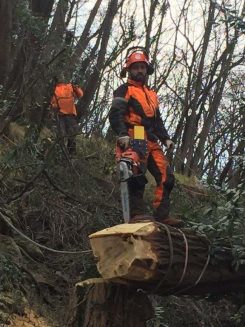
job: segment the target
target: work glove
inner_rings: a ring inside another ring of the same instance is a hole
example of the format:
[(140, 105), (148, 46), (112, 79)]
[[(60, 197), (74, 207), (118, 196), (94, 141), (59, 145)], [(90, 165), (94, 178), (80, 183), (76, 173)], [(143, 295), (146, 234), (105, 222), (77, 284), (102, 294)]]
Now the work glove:
[(117, 142), (120, 147), (121, 148), (125, 150), (129, 147), (130, 141), (130, 137), (128, 136), (120, 136), (122, 137), (118, 137)]
[(168, 150), (172, 152), (174, 148), (175, 145), (173, 141), (169, 139), (168, 138), (165, 142), (165, 145), (167, 149)]

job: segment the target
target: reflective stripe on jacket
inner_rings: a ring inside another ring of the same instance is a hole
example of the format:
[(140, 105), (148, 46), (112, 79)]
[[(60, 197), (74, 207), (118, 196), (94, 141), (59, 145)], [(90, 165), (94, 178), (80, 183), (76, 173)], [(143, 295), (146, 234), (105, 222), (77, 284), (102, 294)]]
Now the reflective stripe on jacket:
[(109, 115), (109, 118), (112, 129), (120, 136), (128, 135), (128, 131), (134, 126), (144, 126), (147, 134), (147, 139), (155, 141), (158, 139), (163, 142), (170, 138), (164, 126), (161, 116), (160, 117), (159, 104), (157, 94), (146, 86), (131, 80), (130, 80), (125, 84), (121, 85), (114, 93), (114, 97)]

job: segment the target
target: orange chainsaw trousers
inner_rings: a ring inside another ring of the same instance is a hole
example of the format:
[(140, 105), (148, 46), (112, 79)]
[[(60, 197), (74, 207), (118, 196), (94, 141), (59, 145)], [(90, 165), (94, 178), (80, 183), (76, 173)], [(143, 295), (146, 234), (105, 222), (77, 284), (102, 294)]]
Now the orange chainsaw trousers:
[[(140, 162), (144, 168), (140, 170), (142, 174), (135, 178), (133, 177), (128, 180), (129, 197), (130, 205), (130, 211), (131, 217), (145, 213), (145, 204), (143, 199), (145, 188), (147, 181), (144, 176), (147, 168), (154, 178), (156, 182), (155, 195), (153, 203), (154, 211), (154, 219), (161, 221), (169, 216), (170, 204), (170, 194), (174, 185), (174, 176), (172, 171), (160, 145), (156, 142), (151, 141), (147, 140), (147, 153), (145, 157), (139, 157)], [(123, 157), (123, 151), (122, 154)]]

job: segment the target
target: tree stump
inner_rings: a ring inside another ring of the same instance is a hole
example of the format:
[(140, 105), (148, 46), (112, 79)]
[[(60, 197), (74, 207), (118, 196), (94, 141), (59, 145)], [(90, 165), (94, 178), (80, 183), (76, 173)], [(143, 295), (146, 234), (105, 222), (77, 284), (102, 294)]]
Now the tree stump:
[(76, 285), (78, 302), (77, 315), (77, 327), (146, 327), (146, 322), (150, 319), (154, 317), (154, 311), (150, 301), (144, 292), (135, 290), (135, 289), (128, 286), (109, 282), (99, 278), (95, 278), (84, 281)]

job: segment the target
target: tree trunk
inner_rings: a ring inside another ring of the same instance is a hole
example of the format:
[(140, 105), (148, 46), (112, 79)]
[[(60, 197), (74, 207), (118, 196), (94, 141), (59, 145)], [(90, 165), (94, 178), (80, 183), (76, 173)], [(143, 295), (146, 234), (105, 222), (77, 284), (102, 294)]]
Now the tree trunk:
[(227, 248), (213, 247), (211, 252), (211, 246), (208, 240), (205, 236), (195, 233), (191, 230), (185, 229), (180, 230), (166, 225), (153, 222), (142, 222), (133, 224), (125, 224), (112, 227), (90, 235), (90, 241), (95, 256), (98, 260), (97, 268), (103, 278), (108, 280), (112, 280), (119, 283), (125, 283), (135, 288), (139, 288), (152, 293), (160, 295), (181, 294), (194, 294), (217, 293), (229, 292), (235, 289), (241, 289), (241, 285), (245, 285), (245, 266), (242, 264), (236, 272), (232, 267), (233, 258), (231, 250)]
[(54, 0), (32, 0), (31, 3), (31, 7), (32, 11), (35, 16), (40, 16), (44, 18), (46, 19), (44, 20), (48, 20), (50, 17), (54, 3)]
[(117, 12), (118, 5), (118, 1), (117, 0), (113, 0), (109, 2), (109, 3), (106, 15), (102, 24), (102, 28), (103, 34), (101, 40), (101, 44), (97, 59), (97, 61), (93, 71), (88, 81), (82, 103), (83, 103), (83, 107), (87, 108), (90, 104), (93, 98), (95, 91), (98, 86), (99, 76), (104, 65), (106, 52), (107, 47), (112, 27), (113, 20)]
[(80, 37), (74, 52), (72, 56), (71, 62), (73, 62), (76, 64), (77, 64), (79, 59), (83, 53), (87, 46), (89, 42), (89, 33), (96, 16), (96, 15), (101, 4), (102, 0), (97, 0), (93, 8), (90, 13), (89, 17), (87, 21), (83, 31), (81, 37)]
[[(191, 100), (188, 106), (191, 110), (191, 114), (186, 120), (186, 124), (182, 141), (181, 152), (180, 156), (184, 159), (184, 158), (188, 159), (186, 163), (188, 168), (193, 154), (194, 148), (193, 143), (194, 145), (194, 139), (196, 135), (198, 126), (197, 115), (197, 111), (198, 107), (197, 103), (200, 96), (202, 85), (204, 64), (206, 55), (208, 50), (208, 46), (210, 39), (212, 28), (214, 22), (215, 4), (211, 2), (209, 9), (209, 13), (205, 30), (204, 38), (202, 46), (202, 50), (197, 70), (198, 70), (196, 78), (194, 75), (191, 82), (195, 85), (193, 92), (194, 92), (194, 96)], [(195, 52), (193, 58), (197, 56), (197, 52)], [(185, 169), (185, 173), (188, 172), (188, 169)]]
[(123, 326), (132, 327), (146, 327), (146, 321), (154, 317), (154, 311), (150, 301), (145, 293), (136, 291), (136, 290), (127, 286), (113, 283), (107, 282), (102, 279), (91, 279), (77, 284), (77, 299), (78, 297), (77, 322), (76, 327), (125, 327)]
[(0, 84), (4, 86), (5, 79), (9, 70), (10, 66), (11, 58), (10, 59), (11, 47), (11, 38), (13, 19), (13, 11), (15, 7), (18, 0), (1, 0), (0, 5), (0, 20), (1, 24), (0, 33)]

